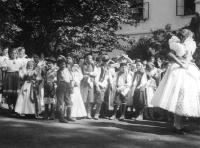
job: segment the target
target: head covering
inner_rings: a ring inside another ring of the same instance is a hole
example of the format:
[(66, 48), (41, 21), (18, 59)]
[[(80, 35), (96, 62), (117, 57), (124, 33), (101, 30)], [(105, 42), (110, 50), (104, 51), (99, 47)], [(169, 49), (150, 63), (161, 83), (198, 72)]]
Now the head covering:
[(110, 58), (108, 55), (103, 55), (102, 58), (103, 63), (104, 62), (108, 62)]
[(147, 62), (146, 66), (150, 68), (151, 70), (154, 69), (155, 65), (151, 62)]
[(66, 62), (66, 58), (62, 55), (59, 55), (57, 59), (57, 64), (59, 64), (63, 62)]
[(23, 47), (18, 47), (18, 52), (22, 51), (23, 49), (25, 52), (25, 48)]
[(88, 57), (86, 56), (90, 56), (89, 55), (93, 57), (92, 53), (87, 53), (84, 55), (84, 59)]
[(187, 37), (191, 37), (192, 36), (192, 32), (191, 31), (187, 29), (182, 29), (184, 30), (180, 30), (182, 31), (180, 32), (182, 36)]
[(65, 57), (69, 57), (73, 58), (74, 56), (75, 55), (71, 52), (66, 54), (68, 55)]
[(44, 60), (56, 63), (56, 59), (55, 58), (51, 56), (52, 57), (48, 57)]
[(34, 53), (32, 56), (34, 57), (32, 58), (36, 57), (39, 58), (39, 54)]

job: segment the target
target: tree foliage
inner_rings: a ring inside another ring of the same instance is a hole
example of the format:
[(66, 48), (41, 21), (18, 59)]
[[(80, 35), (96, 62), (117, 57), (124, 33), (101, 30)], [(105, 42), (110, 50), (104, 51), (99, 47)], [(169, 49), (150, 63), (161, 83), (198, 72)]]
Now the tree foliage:
[(168, 24), (164, 27), (166, 28), (161, 28), (153, 30), (151, 30), (152, 35), (147, 36), (143, 36), (138, 39), (140, 40), (134, 40), (134, 44), (130, 43), (130, 41), (129, 40), (130, 47), (129, 45), (129, 50), (127, 50), (127, 53), (131, 56), (129, 57), (136, 58), (141, 58), (146, 60), (151, 56), (161, 56), (159, 55), (166, 56), (161, 54), (163, 53), (159, 52), (163, 49), (169, 49), (168, 42), (168, 41), (173, 34), (172, 29), (171, 31), (171, 26), (172, 25)]
[(28, 53), (38, 52), (42, 52), (46, 54), (57, 54), (61, 52), (67, 52), (74, 51), (85, 52), (94, 51), (95, 47), (97, 52), (105, 52), (123, 48), (117, 41), (121, 38), (125, 38), (122, 36), (118, 36), (114, 33), (119, 29), (121, 29), (120, 24), (128, 24), (133, 25), (135, 22), (133, 17), (133, 13), (137, 13), (137, 10), (133, 11), (130, 11), (129, 6), (129, 2), (125, 0), (0, 0), (0, 34), (1, 32), (0, 44), (10, 44), (13, 46), (23, 46), (28, 49)]

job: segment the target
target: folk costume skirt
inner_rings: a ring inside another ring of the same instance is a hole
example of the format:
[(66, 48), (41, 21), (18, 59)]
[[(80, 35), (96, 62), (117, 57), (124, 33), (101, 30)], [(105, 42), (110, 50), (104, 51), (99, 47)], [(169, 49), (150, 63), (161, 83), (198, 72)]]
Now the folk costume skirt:
[(174, 113), (182, 116), (193, 117), (200, 117), (200, 74), (199, 70), (194, 63), (189, 62), (188, 65), (188, 69), (181, 68), (178, 64), (173, 64), (169, 67), (155, 93), (153, 98), (152, 99), (151, 104), (154, 106), (159, 107)]
[(20, 91), (19, 75), (19, 73), (17, 72), (6, 72), (5, 77), (3, 81), (3, 96), (8, 97), (7, 99), (8, 99), (7, 101), (11, 103), (9, 104), (15, 104), (18, 94)]

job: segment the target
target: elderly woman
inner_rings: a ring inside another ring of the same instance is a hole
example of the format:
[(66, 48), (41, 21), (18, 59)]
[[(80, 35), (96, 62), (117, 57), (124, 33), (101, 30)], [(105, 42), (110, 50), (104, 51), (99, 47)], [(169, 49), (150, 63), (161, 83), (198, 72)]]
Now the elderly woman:
[(152, 105), (162, 108), (175, 114), (174, 119), (174, 127), (173, 129), (175, 133), (185, 135), (187, 131), (182, 125), (181, 116), (194, 117), (200, 117), (200, 73), (198, 69), (195, 64), (191, 62), (193, 55), (196, 49), (196, 44), (192, 37), (191, 31), (185, 29), (180, 32), (181, 36), (180, 42), (173, 42), (171, 39), (169, 45), (171, 50), (166, 53), (173, 63), (168, 69), (159, 86), (151, 102)]

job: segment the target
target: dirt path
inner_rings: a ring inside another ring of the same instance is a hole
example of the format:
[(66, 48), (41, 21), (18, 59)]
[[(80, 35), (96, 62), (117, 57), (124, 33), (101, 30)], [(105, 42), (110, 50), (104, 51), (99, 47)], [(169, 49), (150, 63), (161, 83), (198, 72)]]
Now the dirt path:
[(20, 119), (13, 116), (12, 117), (0, 116), (0, 148), (66, 148), (132, 148), (162, 148), (200, 148), (200, 128), (197, 124), (193, 123), (186, 124), (194, 131), (186, 136), (176, 135), (171, 131), (172, 123), (159, 122), (153, 121), (145, 121), (139, 122), (137, 121), (127, 120), (123, 122), (116, 120), (112, 121), (105, 119), (100, 119), (99, 121), (91, 120), (79, 120), (74, 123), (62, 124), (57, 121), (46, 121), (35, 119)]

